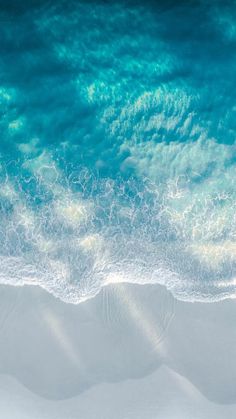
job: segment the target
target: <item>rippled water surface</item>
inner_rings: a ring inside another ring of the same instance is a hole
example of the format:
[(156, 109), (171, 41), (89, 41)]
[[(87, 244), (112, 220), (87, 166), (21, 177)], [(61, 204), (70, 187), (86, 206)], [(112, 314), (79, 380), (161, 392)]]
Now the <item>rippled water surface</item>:
[(164, 284), (179, 299), (212, 301), (235, 296), (236, 272), (236, 176), (235, 153), (236, 103), (236, 7), (234, 2), (207, 1), (107, 2), (70, 2), (25, 1), (23, 5), (16, 1), (13, 6), (6, 3), (0, 10), (0, 74), (0, 128), (0, 213), (0, 282), (13, 285), (32, 284), (41, 286), (67, 302), (77, 303), (97, 294), (105, 284), (121, 282)]

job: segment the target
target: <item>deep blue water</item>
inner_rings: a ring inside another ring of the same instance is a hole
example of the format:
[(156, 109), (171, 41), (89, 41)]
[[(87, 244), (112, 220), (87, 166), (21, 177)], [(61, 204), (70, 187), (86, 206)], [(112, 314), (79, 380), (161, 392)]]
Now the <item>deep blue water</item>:
[(190, 300), (213, 300), (235, 296), (236, 274), (236, 176), (235, 155), (236, 108), (236, 3), (232, 1), (158, 1), (154, 2), (102, 1), (31, 1), (15, 2), (2, 1), (0, 9), (0, 101), (1, 105), (0, 128), (0, 154), (1, 158), (0, 187), (0, 282), (17, 285), (38, 284), (66, 301), (78, 302), (94, 295), (108, 282), (164, 283), (178, 298)]

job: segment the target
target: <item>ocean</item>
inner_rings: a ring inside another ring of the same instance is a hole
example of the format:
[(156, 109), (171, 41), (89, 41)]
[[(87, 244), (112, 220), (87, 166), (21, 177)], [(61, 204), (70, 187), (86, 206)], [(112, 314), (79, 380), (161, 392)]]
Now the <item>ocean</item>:
[(124, 282), (142, 284), (162, 284), (178, 299), (189, 301), (215, 301), (236, 297), (236, 152), (235, 143), (236, 121), (236, 5), (234, 1), (106, 1), (19, 1), (3, 3), (0, 9), (0, 101), (1, 105), (0, 128), (0, 283), (18, 286), (39, 285), (65, 302), (78, 303), (94, 296), (107, 284)]

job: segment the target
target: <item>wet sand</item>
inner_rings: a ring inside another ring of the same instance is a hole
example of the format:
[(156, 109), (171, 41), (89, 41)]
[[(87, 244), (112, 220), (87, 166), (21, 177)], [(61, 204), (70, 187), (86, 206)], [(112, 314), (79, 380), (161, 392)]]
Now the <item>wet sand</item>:
[(190, 419), (236, 418), (236, 326), (236, 301), (230, 300), (214, 303), (192, 303), (177, 301), (165, 288), (155, 285), (144, 285), (118, 284), (104, 288), (101, 293), (94, 298), (78, 305), (66, 304), (40, 288), (31, 286), (20, 287), (0, 286), (0, 409), (5, 419), (128, 419)]

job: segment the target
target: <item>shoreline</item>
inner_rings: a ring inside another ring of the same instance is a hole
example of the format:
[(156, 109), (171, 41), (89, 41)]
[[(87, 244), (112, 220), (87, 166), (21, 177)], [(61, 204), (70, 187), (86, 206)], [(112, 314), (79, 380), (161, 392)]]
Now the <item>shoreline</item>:
[[(146, 382), (147, 394), (143, 399), (144, 406), (149, 392), (154, 413), (141, 418), (164, 418), (159, 411), (160, 405), (169, 407), (171, 391), (175, 395), (183, 409), (188, 405), (190, 409), (203, 409), (197, 417), (202, 419), (211, 418), (224, 417), (236, 417), (236, 392), (234, 384), (236, 377), (236, 363), (235, 359), (236, 335), (235, 325), (236, 307), (234, 300), (229, 299), (214, 303), (183, 302), (174, 298), (162, 285), (138, 285), (123, 283), (104, 287), (100, 293), (93, 298), (77, 305), (65, 303), (41, 288), (36, 286), (13, 287), (9, 285), (0, 285), (0, 383), (4, 381), (6, 374), (19, 383), (16, 387), (24, 386), (30, 392), (32, 400), (39, 398), (47, 411), (52, 404), (59, 408), (55, 418), (75, 418), (79, 416), (60, 416), (60, 404), (78, 409), (81, 403), (86, 405), (89, 413), (84, 412), (82, 418), (93, 418), (92, 402), (99, 396), (106, 399), (105, 394), (111, 392), (114, 405), (127, 396), (123, 392), (123, 387), (132, 386), (129, 397), (130, 408), (136, 414), (127, 418), (139, 417), (136, 407), (140, 398), (132, 388), (142, 388), (141, 381)], [(120, 418), (128, 414), (125, 410), (119, 413), (111, 412), (106, 405), (107, 400), (102, 400), (100, 408), (102, 417), (107, 419)], [(45, 418), (55, 417), (45, 414)], [(195, 416), (183, 416), (187, 419)], [(16, 393), (13, 388), (12, 397)], [(124, 410), (128, 408), (124, 402)]]

